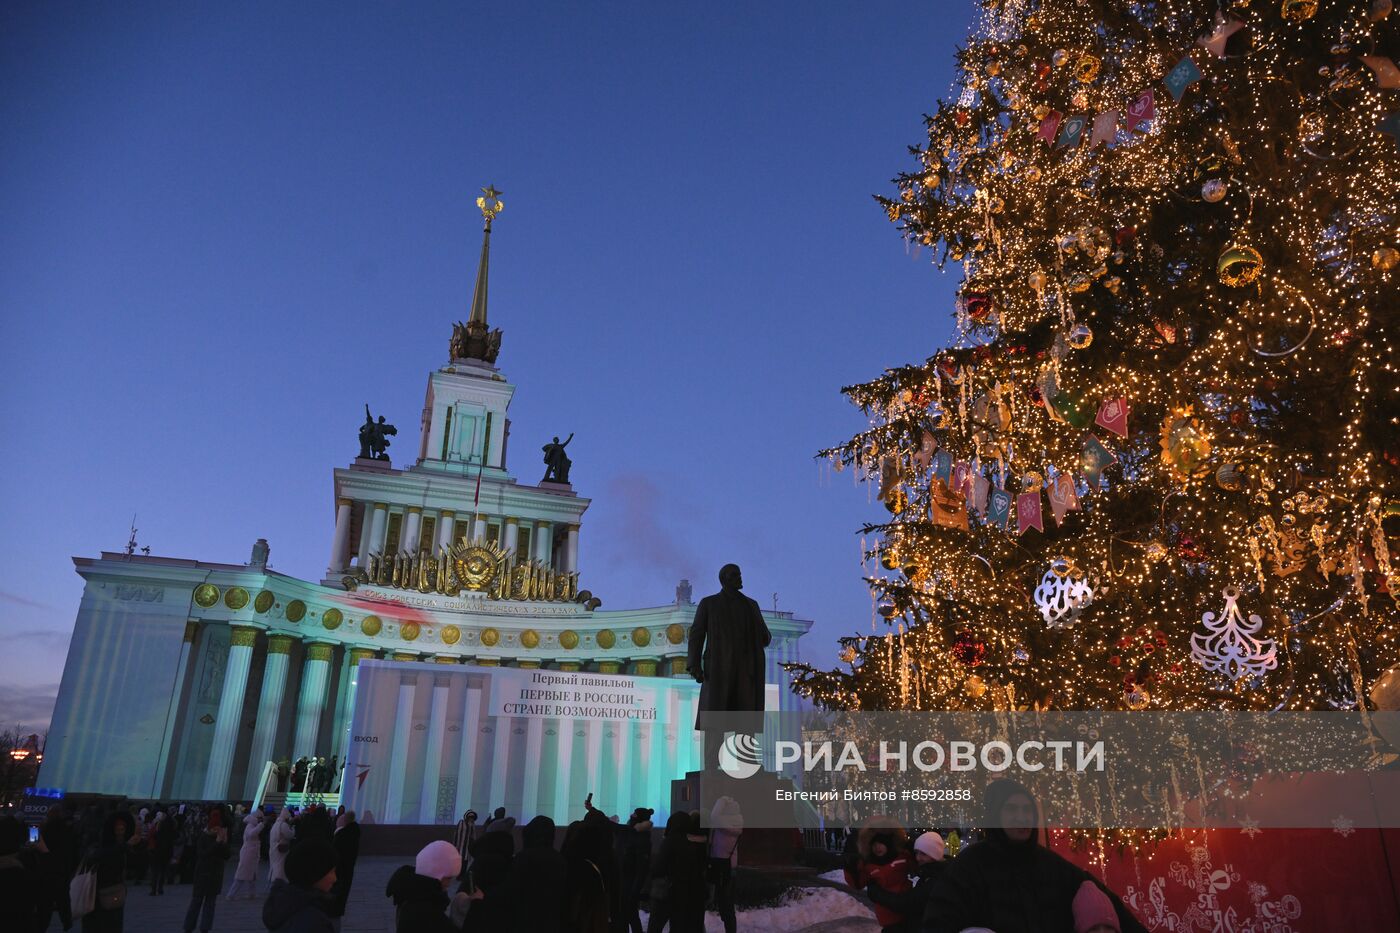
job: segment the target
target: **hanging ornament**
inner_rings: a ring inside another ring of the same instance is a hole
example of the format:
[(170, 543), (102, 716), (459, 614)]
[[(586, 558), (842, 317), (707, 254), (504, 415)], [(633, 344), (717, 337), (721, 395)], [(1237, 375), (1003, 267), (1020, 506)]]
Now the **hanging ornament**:
[(1101, 65), (1100, 59), (1092, 55), (1084, 54), (1076, 61), (1074, 69), (1075, 79), (1081, 83), (1087, 84), (1093, 82), (1098, 76)]
[(1090, 604), (1093, 597), (1093, 585), (1078, 573), (1077, 569), (1067, 558), (1061, 557), (1055, 560), (1042, 578), (1033, 595), (1034, 601), (1048, 627), (1052, 629), (1062, 629), (1070, 627), (1077, 621), (1082, 608)]
[(1074, 482), (1068, 473), (1059, 473), (1049, 487), (1048, 492), (1052, 512), (1057, 525), (1063, 525), (1066, 513), (1071, 510), (1079, 510), (1079, 504)]
[(971, 629), (960, 629), (956, 634), (952, 652), (953, 657), (960, 663), (968, 667), (976, 667), (981, 665), (985, 660), (987, 649), (986, 643), (977, 637)]
[(1139, 711), (1145, 709), (1150, 703), (1151, 698), (1147, 690), (1137, 683), (1130, 684), (1125, 693), (1125, 702), (1130, 710)]
[(1243, 489), (1245, 480), (1241, 464), (1237, 463), (1224, 463), (1216, 470), (1215, 479), (1220, 488), (1233, 492)]
[(1188, 405), (1168, 412), (1163, 421), (1160, 445), (1163, 450), (1163, 461), (1179, 479), (1185, 479), (1195, 473), (1211, 452), (1211, 444), (1194, 415), (1192, 406)]
[(1001, 446), (1008, 438), (1012, 417), (1006, 390), (1002, 383), (996, 382), (973, 402), (971, 414), (973, 440), (979, 451), (988, 450)]
[(1311, 19), (1316, 14), (1318, 7), (1318, 0), (1283, 0), (1281, 7), (1281, 15), (1286, 20), (1297, 23)]
[(1095, 423), (1120, 437), (1127, 437), (1127, 424), (1129, 409), (1127, 397), (1105, 398), (1101, 404), (1095, 419)]
[(1201, 190), (1202, 198), (1209, 203), (1216, 203), (1222, 200), (1226, 195), (1228, 191), (1228, 185), (1226, 181), (1217, 178), (1208, 180), (1203, 184)]
[(1048, 278), (1045, 272), (1037, 270), (1028, 275), (1028, 283), (1033, 290), (1038, 294), (1044, 291), (1048, 283)]
[(991, 296), (985, 292), (977, 291), (967, 293), (964, 299), (964, 308), (968, 318), (974, 322), (980, 323), (988, 319), (992, 314), (994, 307)]
[(1150, 563), (1156, 563), (1166, 558), (1168, 552), (1166, 546), (1160, 541), (1154, 540), (1147, 545), (1144, 551), (1144, 557)]
[(839, 659), (844, 663), (850, 663), (854, 662), (857, 656), (856, 649), (852, 645), (848, 645), (839, 652)]
[(1076, 323), (1066, 336), (1066, 342), (1072, 349), (1081, 350), (1087, 348), (1093, 341), (1093, 332), (1088, 326), (1082, 323)]
[(1264, 623), (1260, 616), (1251, 613), (1246, 621), (1237, 604), (1240, 594), (1238, 587), (1230, 585), (1220, 591), (1225, 600), (1224, 612), (1219, 616), (1214, 612), (1207, 612), (1201, 617), (1206, 633), (1193, 633), (1191, 637), (1191, 652), (1193, 660), (1206, 671), (1223, 673), (1238, 683), (1241, 679), (1258, 677), (1277, 667), (1276, 642), (1272, 639), (1255, 637)]
[(1218, 275), (1222, 283), (1231, 287), (1241, 287), (1252, 283), (1258, 279), (1262, 271), (1262, 257), (1254, 248), (1237, 244), (1230, 244), (1220, 254), (1217, 266)]
[(1400, 264), (1400, 250), (1390, 246), (1382, 246), (1372, 252), (1372, 266), (1381, 271), (1389, 271)]
[(986, 693), (987, 687), (986, 683), (978, 675), (970, 675), (963, 685), (964, 691), (968, 696), (974, 699), (979, 698)]
[(1060, 67), (1066, 64), (1069, 59), (1069, 54), (1067, 50), (1059, 49), (1052, 54), (1052, 64), (1056, 67)]

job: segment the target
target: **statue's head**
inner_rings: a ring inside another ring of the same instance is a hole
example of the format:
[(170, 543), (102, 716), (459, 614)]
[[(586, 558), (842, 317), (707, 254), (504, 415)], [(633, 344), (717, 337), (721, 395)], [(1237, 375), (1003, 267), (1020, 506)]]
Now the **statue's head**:
[(558, 444), (559, 442), (559, 437), (557, 436), (553, 436), (553, 443)]
[(378, 422), (381, 424), (385, 423), (386, 419), (385, 416), (381, 415), (378, 419)]
[(738, 565), (730, 563), (723, 566), (719, 572), (719, 578), (721, 585), (727, 588), (742, 589), (743, 584), (742, 580), (741, 571)]

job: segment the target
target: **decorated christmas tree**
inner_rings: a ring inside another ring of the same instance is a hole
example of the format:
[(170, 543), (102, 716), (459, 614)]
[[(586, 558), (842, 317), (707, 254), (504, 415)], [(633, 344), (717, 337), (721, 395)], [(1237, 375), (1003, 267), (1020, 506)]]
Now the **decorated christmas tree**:
[(828, 707), (872, 709), (1354, 709), (1396, 706), (1400, 683), (1400, 413), (1400, 357), (1396, 352), (1400, 270), (1400, 19), (1387, 0), (1048, 0), (984, 2), (980, 22), (958, 58), (958, 97), (939, 104), (892, 197), (878, 199), (904, 235), (960, 277), (953, 345), (842, 392), (870, 418), (869, 429), (822, 454), (875, 486), (887, 513), (865, 528), (867, 575), (878, 609), (874, 633), (843, 639), (842, 670), (799, 669), (799, 689)]

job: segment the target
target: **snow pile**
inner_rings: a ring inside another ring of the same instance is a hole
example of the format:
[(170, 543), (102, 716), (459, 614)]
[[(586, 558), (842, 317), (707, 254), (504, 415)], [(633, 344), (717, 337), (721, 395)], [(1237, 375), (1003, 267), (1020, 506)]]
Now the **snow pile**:
[[(744, 933), (789, 933), (819, 923), (845, 918), (873, 919), (872, 911), (843, 890), (825, 887), (793, 888), (778, 905), (737, 911), (738, 929)], [(707, 912), (705, 919), (705, 933), (723, 933), (723, 924), (717, 913)], [(839, 870), (822, 876), (826, 880), (842, 882), (842, 875)], [(647, 924), (647, 915), (642, 913), (643, 924)]]

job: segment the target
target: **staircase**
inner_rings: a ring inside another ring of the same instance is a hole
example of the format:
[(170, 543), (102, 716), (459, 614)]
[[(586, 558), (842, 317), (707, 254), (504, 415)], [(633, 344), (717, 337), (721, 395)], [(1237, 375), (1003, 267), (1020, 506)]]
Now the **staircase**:
[(253, 803), (254, 809), (270, 808), (279, 810), (287, 806), (292, 806), (300, 809), (313, 804), (320, 805), (331, 811), (339, 807), (341, 793), (313, 792), (284, 792), (276, 790), (276, 764), (270, 761), (265, 763)]

